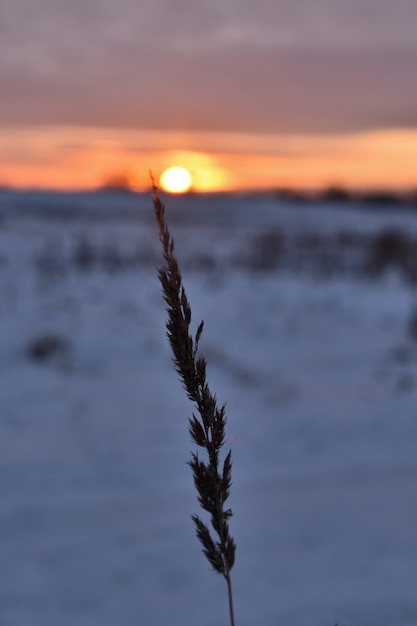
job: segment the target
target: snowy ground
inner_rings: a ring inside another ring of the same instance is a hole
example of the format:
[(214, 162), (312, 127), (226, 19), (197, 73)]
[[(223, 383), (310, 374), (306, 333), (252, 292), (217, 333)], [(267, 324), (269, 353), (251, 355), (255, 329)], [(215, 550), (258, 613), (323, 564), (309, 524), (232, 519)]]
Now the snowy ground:
[[(295, 206), (272, 199), (168, 198), (166, 203), (196, 324), (205, 318), (203, 350), (207, 358), (209, 381), (220, 402), (227, 401), (229, 443), (233, 450), (232, 531), (238, 546), (233, 578), (237, 626), (417, 626), (417, 414), (417, 334), (409, 330), (416, 308), (415, 286), (394, 270), (375, 278), (348, 269), (340, 274), (323, 270), (323, 260), (309, 272), (307, 260), (298, 270), (295, 253), (259, 258), (257, 248), (271, 232), (284, 236), (285, 244), (307, 234), (333, 239), (343, 232), (367, 237), (387, 228), (417, 233), (417, 216), (400, 210), (382, 213), (330, 206)], [(191, 448), (185, 420), (192, 410), (172, 369), (164, 332), (165, 313), (156, 274), (158, 244), (149, 198), (108, 195), (53, 196), (2, 193), (0, 205), (0, 626), (207, 626), (228, 624), (224, 581), (208, 568), (194, 534), (189, 514), (199, 511), (187, 462)]]

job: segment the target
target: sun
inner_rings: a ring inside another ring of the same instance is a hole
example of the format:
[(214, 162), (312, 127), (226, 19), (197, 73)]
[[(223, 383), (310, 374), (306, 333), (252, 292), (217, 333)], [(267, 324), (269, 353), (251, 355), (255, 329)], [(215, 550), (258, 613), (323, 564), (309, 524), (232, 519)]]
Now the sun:
[(162, 189), (170, 193), (184, 193), (190, 190), (193, 182), (191, 173), (185, 168), (176, 166), (177, 167), (171, 167), (165, 170), (161, 175), (159, 181)]

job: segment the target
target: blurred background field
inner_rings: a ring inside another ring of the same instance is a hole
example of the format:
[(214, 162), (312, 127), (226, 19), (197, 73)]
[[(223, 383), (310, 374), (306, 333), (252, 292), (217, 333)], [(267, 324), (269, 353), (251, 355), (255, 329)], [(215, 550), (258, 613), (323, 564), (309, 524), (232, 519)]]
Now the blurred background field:
[[(338, 198), (303, 200), (276, 195), (192, 195), (163, 197), (197, 326), (202, 317), (206, 321), (202, 347), (207, 359), (209, 384), (227, 406), (229, 442), (233, 450), (232, 530), (237, 542), (237, 559), (233, 575), (237, 620), (240, 625), (354, 626), (415, 626), (417, 615), (415, 584), (417, 569), (416, 417), (417, 375), (417, 212), (412, 202), (376, 204)], [(226, 601), (222, 579), (209, 571), (195, 536), (189, 515), (198, 509), (188, 466), (190, 447), (186, 419), (192, 411), (173, 370), (164, 330), (165, 313), (156, 273), (161, 255), (149, 195), (114, 192), (65, 194), (3, 191), (0, 195), (0, 558), (0, 622), (6, 626), (73, 626), (196, 624), (226, 623)]]

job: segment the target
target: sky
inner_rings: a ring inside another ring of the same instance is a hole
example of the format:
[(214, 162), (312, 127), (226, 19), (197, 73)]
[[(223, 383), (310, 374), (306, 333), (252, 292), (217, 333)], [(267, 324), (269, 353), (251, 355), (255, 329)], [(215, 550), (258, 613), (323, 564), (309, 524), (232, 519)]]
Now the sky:
[(171, 0), (1, 0), (0, 15), (0, 184), (22, 187), (89, 188), (125, 179), (138, 190), (148, 185), (148, 170), (158, 173), (170, 165), (183, 165), (191, 170), (197, 190), (256, 188), (342, 186), (372, 188), (417, 188), (417, 36), (417, 0)]

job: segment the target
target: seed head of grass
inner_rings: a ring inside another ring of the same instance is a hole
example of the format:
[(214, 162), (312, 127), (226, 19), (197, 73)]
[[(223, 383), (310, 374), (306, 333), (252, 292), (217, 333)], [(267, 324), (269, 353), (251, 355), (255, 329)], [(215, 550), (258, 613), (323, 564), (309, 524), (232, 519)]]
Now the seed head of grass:
[(207, 559), (214, 570), (225, 577), (228, 587), (230, 622), (234, 626), (230, 572), (235, 562), (235, 543), (229, 532), (229, 519), (232, 515), (231, 509), (226, 509), (225, 504), (230, 494), (232, 462), (230, 450), (221, 463), (220, 452), (225, 440), (225, 405), (219, 406), (216, 397), (210, 390), (206, 377), (206, 360), (199, 352), (199, 344), (204, 326), (203, 321), (199, 324), (194, 335), (190, 331), (192, 312), (183, 284), (182, 277), (174, 251), (174, 242), (165, 220), (165, 208), (160, 198), (158, 187), (152, 177), (153, 191), (152, 198), (163, 254), (164, 263), (157, 271), (167, 309), (167, 337), (172, 350), (174, 366), (189, 399), (193, 402), (196, 412), (189, 420), (189, 433), (193, 442), (201, 449), (206, 450), (205, 459), (200, 458), (197, 452), (193, 452), (188, 463), (191, 468), (200, 506), (208, 513), (212, 529), (196, 515), (192, 516), (197, 535)]

